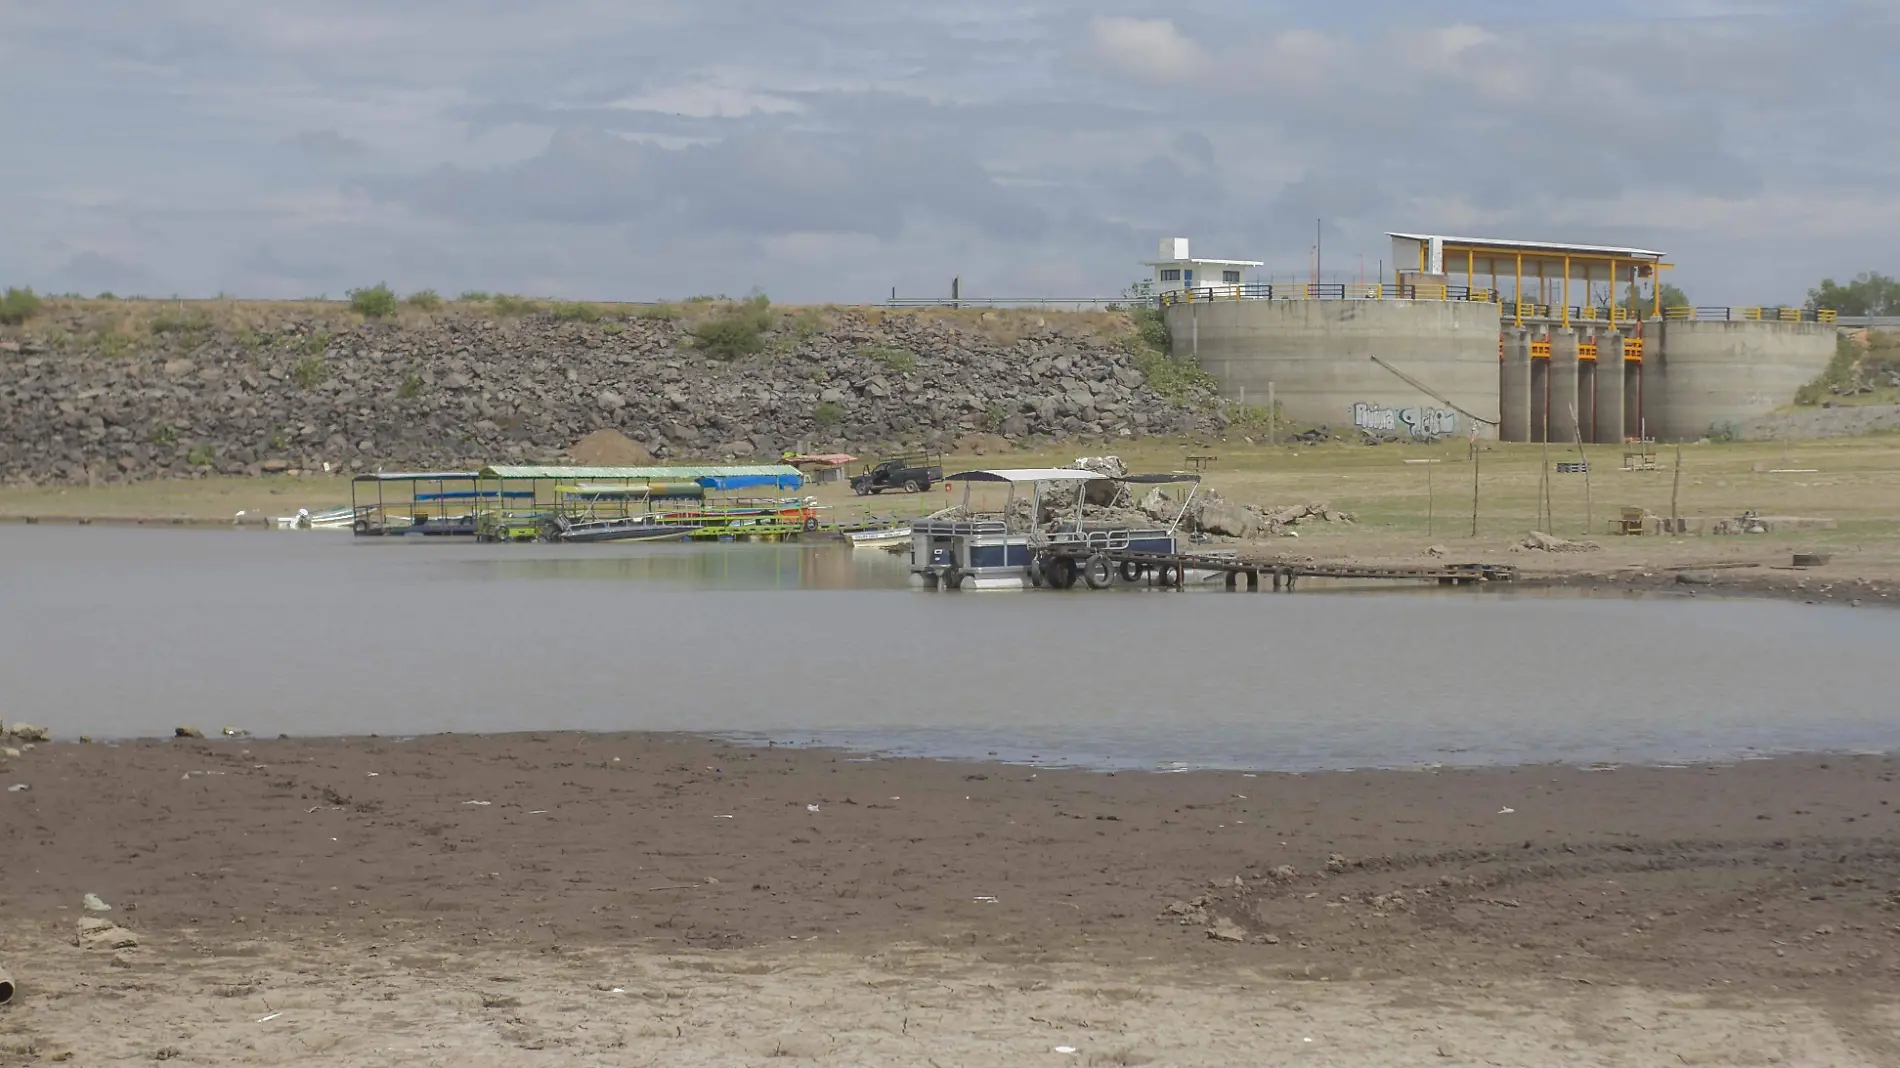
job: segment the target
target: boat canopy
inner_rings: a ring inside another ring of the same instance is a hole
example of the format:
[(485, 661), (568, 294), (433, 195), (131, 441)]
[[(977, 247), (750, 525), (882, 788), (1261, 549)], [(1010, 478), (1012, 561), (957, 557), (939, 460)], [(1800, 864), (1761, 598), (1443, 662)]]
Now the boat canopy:
[(944, 482), (985, 482), (1030, 483), (1047, 481), (1054, 482), (1076, 482), (1106, 479), (1110, 476), (1087, 470), (1052, 468), (970, 470), (946, 476)]
[(352, 477), (354, 481), (363, 482), (412, 481), (473, 481), (479, 477), (479, 473), (474, 471), (436, 472), (379, 472), (360, 473)]
[(762, 487), (797, 489), (804, 485), (804, 474), (794, 467), (780, 464), (770, 465), (649, 467), (527, 466), (488, 466), (479, 473), (483, 479), (580, 481), (599, 480), (672, 482), (692, 481), (709, 490), (732, 490)]

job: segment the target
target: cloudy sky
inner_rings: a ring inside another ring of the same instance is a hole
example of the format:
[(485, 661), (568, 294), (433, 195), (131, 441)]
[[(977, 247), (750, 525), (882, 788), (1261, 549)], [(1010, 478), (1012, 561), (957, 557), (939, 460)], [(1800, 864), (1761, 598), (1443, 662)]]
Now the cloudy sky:
[(1323, 219), (1327, 273), (1375, 272), (1392, 229), (1661, 247), (1681, 265), (1673, 278), (1700, 303), (1796, 302), (1820, 276), (1900, 270), (1900, 4), (1890, 0), (1618, 0), (1557, 4), (1533, 0), (1177, 1), (935, 0), (0, 0), (0, 282), (56, 291), (302, 297), (371, 284), (633, 301), (761, 289), (777, 300), (858, 302), (943, 292), (961, 274), (966, 296), (1093, 296), (1121, 291), (1164, 235), (1191, 236), (1199, 254), (1267, 261), (1262, 275), (1304, 272), (1316, 219)]

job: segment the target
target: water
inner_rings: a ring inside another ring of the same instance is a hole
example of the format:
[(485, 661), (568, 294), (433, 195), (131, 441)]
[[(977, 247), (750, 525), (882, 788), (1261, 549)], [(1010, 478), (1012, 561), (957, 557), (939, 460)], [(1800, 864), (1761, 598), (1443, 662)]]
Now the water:
[(844, 744), (883, 751), (1140, 767), (1175, 765), (1288, 769), (1550, 761), (1690, 761), (1799, 750), (1899, 750), (1900, 613), (1753, 601), (1557, 597), (1504, 593), (1298, 593), (931, 593), (907, 588), (900, 558), (832, 546), (521, 546), (355, 539), (343, 533), (152, 530), (0, 526), (0, 717), (49, 723), (63, 735), (167, 735), (175, 724), (309, 735), (558, 729), (709, 731), (797, 744)]

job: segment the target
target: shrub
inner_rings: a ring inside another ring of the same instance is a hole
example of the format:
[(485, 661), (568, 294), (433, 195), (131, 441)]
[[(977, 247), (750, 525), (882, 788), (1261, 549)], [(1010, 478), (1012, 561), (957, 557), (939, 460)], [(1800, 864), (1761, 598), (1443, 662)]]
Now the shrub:
[(692, 333), (699, 347), (714, 359), (732, 360), (761, 353), (765, 348), (766, 333), (772, 325), (768, 299), (761, 295), (733, 304), (693, 329)]
[(98, 335), (97, 345), (101, 354), (108, 357), (116, 357), (122, 355), (131, 347), (132, 339), (126, 334), (108, 330)]
[(1863, 351), (1857, 343), (1846, 337), (1838, 337), (1836, 350), (1828, 365), (1815, 379), (1798, 389), (1795, 398), (1796, 405), (1811, 406), (1818, 405), (1831, 393), (1843, 390), (1853, 385), (1857, 378), (1857, 370)]
[(1140, 344), (1154, 351), (1165, 354), (1171, 353), (1171, 336), (1161, 309), (1145, 304), (1130, 308), (1129, 316), (1134, 325), (1137, 338)]
[(1137, 369), (1142, 373), (1150, 388), (1163, 397), (1179, 402), (1191, 399), (1198, 393), (1212, 393), (1218, 385), (1210, 374), (1189, 360), (1178, 360), (1147, 348), (1138, 348), (1132, 355)]
[(907, 373), (915, 370), (917, 363), (915, 355), (909, 350), (878, 345), (871, 345), (860, 350), (860, 355), (877, 361), (894, 371), (900, 373)]
[(42, 302), (31, 288), (17, 288), (9, 287), (0, 298), (0, 324), (15, 325), (21, 324), (41, 310)]
[(491, 294), (484, 291), (471, 290), (462, 292), (457, 299), (463, 302), (488, 302), (491, 298)]
[(496, 314), (509, 317), (516, 317), (531, 314), (542, 309), (538, 302), (522, 297), (505, 294), (496, 294), (491, 299), (490, 303)]
[(986, 407), (981, 419), (982, 430), (991, 433), (999, 432), (1004, 421), (1008, 417), (1005, 409), (1000, 405), (992, 403)]
[(425, 289), (409, 295), (404, 301), (411, 306), (423, 310), (431, 310), (437, 307), (442, 303), (442, 299), (434, 289)]
[(330, 369), (325, 359), (321, 356), (309, 356), (295, 363), (291, 369), (291, 376), (298, 386), (306, 390), (314, 389), (327, 379)]
[(395, 294), (387, 284), (379, 282), (376, 286), (349, 290), (348, 294), (351, 310), (372, 319), (383, 318), (396, 313), (398, 301)]
[(185, 462), (190, 466), (203, 468), (212, 466), (215, 461), (215, 450), (213, 446), (200, 443), (188, 451)]
[(635, 318), (654, 321), (674, 321), (682, 317), (682, 310), (678, 305), (670, 303), (661, 303), (639, 306), (633, 313)]
[(209, 316), (204, 313), (195, 311), (181, 311), (163, 311), (153, 319), (150, 328), (154, 334), (166, 335), (173, 334), (200, 334), (209, 332), (213, 325)]
[(423, 381), (419, 373), (411, 370), (404, 378), (397, 392), (397, 398), (405, 400), (414, 399), (420, 395), (423, 387)]
[(151, 429), (150, 440), (154, 445), (165, 446), (174, 445), (178, 439), (178, 434), (176, 428), (169, 424), (158, 424)]
[(327, 350), (328, 336), (324, 331), (318, 330), (308, 335), (303, 339), (301, 347), (306, 356), (315, 359), (321, 359)]
[(101, 301), (113, 301), (118, 299), (116, 295), (110, 291), (101, 291), (95, 299)]
[(846, 414), (841, 406), (832, 402), (824, 402), (817, 405), (812, 412), (812, 418), (815, 424), (822, 428), (829, 428), (837, 426), (844, 421)]
[(551, 309), (552, 317), (559, 321), (577, 321), (591, 323), (600, 321), (603, 317), (603, 313), (597, 305), (587, 302), (558, 302)]
[(1714, 443), (1731, 443), (1740, 439), (1740, 427), (1734, 422), (1721, 421), (1711, 424), (1706, 434), (1707, 439)]

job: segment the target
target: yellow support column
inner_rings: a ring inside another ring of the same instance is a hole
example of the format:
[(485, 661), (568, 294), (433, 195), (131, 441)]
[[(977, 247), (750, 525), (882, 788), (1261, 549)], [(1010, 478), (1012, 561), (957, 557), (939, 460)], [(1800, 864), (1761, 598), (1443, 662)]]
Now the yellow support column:
[(1616, 321), (1617, 301), (1615, 291), (1615, 286), (1619, 280), (1617, 271), (1618, 259), (1612, 255), (1610, 259), (1610, 268), (1608, 273), (1609, 281), (1609, 320), (1613, 325)]
[(1522, 275), (1522, 252), (1516, 254), (1515, 271), (1515, 286), (1514, 290), (1515, 308), (1515, 325), (1519, 327), (1523, 325), (1522, 310), (1523, 306)]
[(1569, 303), (1570, 275), (1570, 269), (1571, 263), (1570, 258), (1567, 254), (1564, 258), (1563, 284), (1562, 289), (1562, 300), (1563, 306), (1562, 319), (1563, 327), (1567, 329), (1570, 327), (1570, 307)]
[(1473, 249), (1467, 248), (1467, 301), (1471, 299), (1473, 290), (1475, 290), (1475, 253)]

